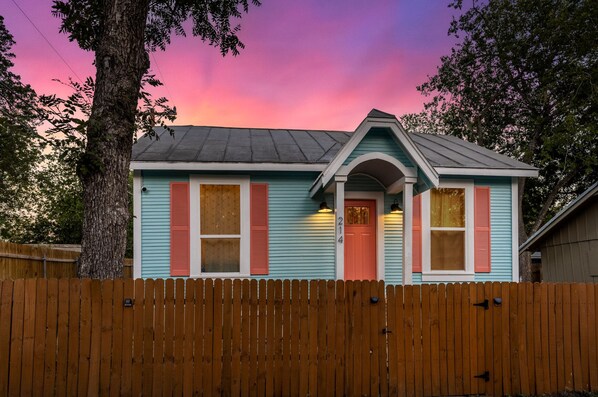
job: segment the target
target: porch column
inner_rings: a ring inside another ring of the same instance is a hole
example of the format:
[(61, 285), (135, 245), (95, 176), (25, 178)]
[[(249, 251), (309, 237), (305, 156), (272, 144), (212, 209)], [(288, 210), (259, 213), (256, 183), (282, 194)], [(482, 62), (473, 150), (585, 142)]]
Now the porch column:
[(406, 182), (404, 186), (403, 193), (403, 258), (402, 277), (403, 285), (409, 285), (413, 283), (412, 270), (412, 251), (413, 241), (412, 237), (413, 227), (413, 182)]
[(335, 246), (336, 256), (335, 254), (336, 262), (336, 279), (340, 280), (344, 279), (344, 227), (345, 223), (344, 216), (344, 211), (345, 191), (344, 185), (347, 180), (347, 176), (335, 176), (335, 224), (336, 222), (335, 231), (335, 235), (336, 241)]

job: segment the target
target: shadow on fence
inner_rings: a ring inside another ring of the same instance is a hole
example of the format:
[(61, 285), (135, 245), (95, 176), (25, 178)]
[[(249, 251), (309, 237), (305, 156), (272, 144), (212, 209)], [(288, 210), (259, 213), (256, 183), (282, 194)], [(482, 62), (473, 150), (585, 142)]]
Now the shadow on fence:
[(0, 282), (0, 395), (186, 395), (327, 396), (338, 395), (357, 396), (542, 394), (568, 390), (585, 391), (598, 390), (598, 354), (597, 350), (598, 284), (536, 284), (494, 283), (405, 286), (385, 286), (383, 282), (224, 280), (117, 280), (22, 279)]

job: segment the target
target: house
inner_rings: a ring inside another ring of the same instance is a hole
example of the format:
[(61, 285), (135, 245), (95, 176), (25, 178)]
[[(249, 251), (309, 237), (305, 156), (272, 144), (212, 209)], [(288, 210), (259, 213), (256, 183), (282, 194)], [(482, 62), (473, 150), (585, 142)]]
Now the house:
[(159, 140), (143, 137), (134, 145), (131, 165), (134, 172), (134, 277), (236, 277), (330, 279), (377, 279), (396, 284), (461, 281), (518, 281), (517, 178), (538, 176), (535, 168), (452, 136), (407, 133), (394, 115), (372, 110), (354, 132), (256, 129), (184, 126), (174, 127), (174, 139), (165, 130), (158, 131)]
[(598, 282), (598, 182), (596, 182), (582, 194), (574, 200), (547, 222), (520, 247), (520, 252), (530, 251), (540, 251), (542, 280), (550, 282)]

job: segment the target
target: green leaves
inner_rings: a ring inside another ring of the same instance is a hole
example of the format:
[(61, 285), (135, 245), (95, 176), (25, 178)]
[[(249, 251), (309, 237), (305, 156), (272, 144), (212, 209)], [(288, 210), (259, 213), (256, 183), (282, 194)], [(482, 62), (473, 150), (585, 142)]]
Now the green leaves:
[(411, 121), (419, 119), (441, 130), (532, 164), (540, 169), (540, 179), (527, 182), (524, 199), (524, 216), (528, 232), (533, 232), (545, 220), (598, 177), (598, 40), (598, 9), (592, 0), (498, 0), (487, 2), (474, 1), (471, 8), (462, 10), (462, 0), (450, 4), (462, 14), (452, 22), (448, 33), (461, 39), (448, 56), (442, 58), (436, 74), (418, 88), (423, 94), (431, 97), (422, 115), (408, 117)]
[[(212, 46), (218, 47), (224, 56), (230, 52), (236, 56), (244, 46), (239, 37), (240, 25), (233, 23), (235, 19), (241, 18), (242, 14), (249, 12), (249, 0), (152, 0), (150, 2), (146, 30), (146, 44), (149, 51), (164, 50), (170, 43), (172, 34), (186, 36), (185, 22), (191, 21), (191, 33)], [(67, 33), (70, 41), (76, 41), (82, 49), (89, 51), (96, 51), (104, 26), (104, 2), (97, 0), (54, 0), (52, 11), (54, 16), (61, 19), (61, 32)], [(252, 0), (251, 4), (259, 7), (260, 1)]]

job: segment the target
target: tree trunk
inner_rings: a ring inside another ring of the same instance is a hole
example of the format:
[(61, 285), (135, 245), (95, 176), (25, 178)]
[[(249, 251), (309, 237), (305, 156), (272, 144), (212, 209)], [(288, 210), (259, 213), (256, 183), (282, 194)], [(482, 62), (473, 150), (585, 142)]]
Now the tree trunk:
[(79, 262), (79, 277), (104, 278), (122, 277), (123, 262), (126, 246), (126, 228), (129, 216), (127, 185), (131, 152), (135, 127), (135, 116), (142, 77), (149, 67), (149, 59), (144, 47), (144, 40), (149, 0), (111, 0), (104, 2), (103, 26), (95, 56), (96, 74), (96, 84), (92, 109), (87, 130), (87, 146), (78, 167), (84, 190), (84, 216), (82, 242), (82, 253)]

